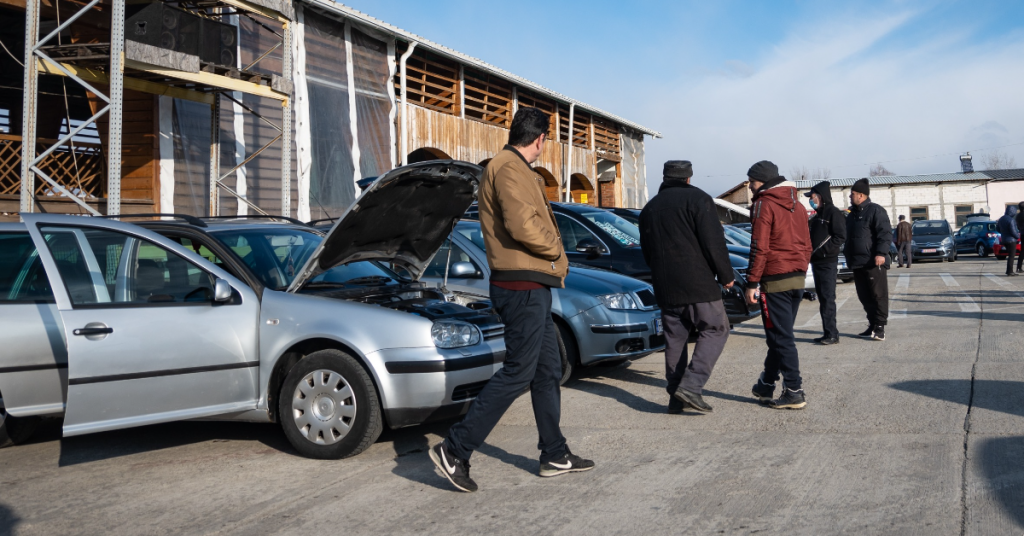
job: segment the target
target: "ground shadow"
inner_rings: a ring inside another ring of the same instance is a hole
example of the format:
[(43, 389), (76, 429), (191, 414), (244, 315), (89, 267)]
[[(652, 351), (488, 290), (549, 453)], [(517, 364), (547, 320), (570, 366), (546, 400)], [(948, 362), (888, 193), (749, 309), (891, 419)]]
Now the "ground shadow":
[(981, 442), (973, 456), (975, 465), (989, 482), (989, 488), (1005, 512), (1018, 527), (1024, 527), (1024, 437), (1001, 437), (987, 439)]
[(449, 429), (457, 420), (452, 419), (443, 421), (393, 430), (385, 429), (377, 442), (391, 442), (395, 453), (395, 464), (392, 473), (405, 479), (438, 489), (449, 490), (453, 489), (449, 483), (441, 476), (436, 473), (435, 467), (429, 457), (428, 451), (431, 446), (429, 435), (445, 437)]
[(966, 405), (971, 402), (973, 407), (1024, 417), (1024, 382), (1001, 380), (974, 380), (974, 388), (973, 402), (970, 401), (971, 379), (950, 379), (948, 380), (914, 380), (894, 383), (889, 385), (891, 388), (937, 399)]
[(0, 534), (4, 535), (13, 534), (15, 529), (21, 520), (14, 512), (11, 508), (3, 504), (0, 504)]

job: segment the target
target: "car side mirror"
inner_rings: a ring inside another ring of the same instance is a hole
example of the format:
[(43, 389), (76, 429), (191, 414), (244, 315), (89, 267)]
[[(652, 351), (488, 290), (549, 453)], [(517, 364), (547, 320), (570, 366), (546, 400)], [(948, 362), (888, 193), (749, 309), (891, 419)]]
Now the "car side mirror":
[(214, 301), (222, 303), (230, 300), (232, 296), (233, 290), (229, 283), (225, 280), (219, 278), (215, 280), (214, 291)]
[(449, 273), (450, 277), (461, 278), (480, 278), (482, 275), (475, 265), (470, 262), (461, 261), (463, 262), (456, 262), (452, 264)]
[(577, 243), (576, 248), (576, 252), (580, 253), (587, 254), (589, 260), (601, 255), (601, 246), (597, 241), (591, 238), (584, 238)]

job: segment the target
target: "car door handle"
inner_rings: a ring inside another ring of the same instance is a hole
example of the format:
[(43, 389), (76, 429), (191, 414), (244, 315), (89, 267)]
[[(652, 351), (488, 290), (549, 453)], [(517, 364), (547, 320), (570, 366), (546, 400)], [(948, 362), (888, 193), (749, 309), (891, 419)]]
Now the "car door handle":
[(76, 336), (87, 336), (98, 335), (113, 334), (113, 328), (109, 327), (86, 327), (84, 328), (73, 329), (73, 334)]

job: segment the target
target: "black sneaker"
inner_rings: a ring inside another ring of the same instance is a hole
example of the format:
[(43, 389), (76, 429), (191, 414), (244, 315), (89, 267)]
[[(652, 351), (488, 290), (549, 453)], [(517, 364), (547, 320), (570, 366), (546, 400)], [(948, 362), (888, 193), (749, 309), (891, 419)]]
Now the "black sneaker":
[(540, 465), (539, 475), (542, 477), (552, 477), (571, 472), (581, 472), (593, 469), (595, 465), (593, 461), (581, 458), (571, 453), (567, 446), (565, 455), (560, 459), (542, 463)]
[(858, 335), (858, 336), (863, 337), (871, 337), (875, 329), (875, 326), (871, 325), (869, 325), (868, 329)]
[(683, 402), (675, 397), (670, 395), (667, 411), (668, 414), (681, 414), (685, 406)]
[(683, 402), (685, 406), (698, 411), (708, 413), (713, 411), (713, 408), (705, 402), (700, 394), (690, 392), (678, 387), (672, 396)]
[(460, 459), (452, 455), (443, 442), (430, 449), (429, 454), (430, 458), (441, 471), (444, 476), (457, 488), (462, 491), (469, 492), (475, 492), (478, 488), (477, 484), (470, 478), (469, 473), (470, 465), (468, 461)]
[(753, 396), (761, 402), (770, 402), (774, 394), (775, 386), (774, 382), (770, 384), (763, 381), (764, 374), (762, 373), (757, 382), (752, 389)]
[(770, 401), (769, 406), (775, 409), (803, 409), (806, 405), (805, 395), (803, 390), (790, 390), (784, 387), (783, 388), (782, 395), (777, 399)]
[(816, 344), (825, 345), (831, 345), (839, 343), (839, 339), (835, 337), (821, 337), (813, 339)]
[(871, 339), (877, 341), (885, 341), (884, 326), (876, 326), (872, 334), (871, 335)]

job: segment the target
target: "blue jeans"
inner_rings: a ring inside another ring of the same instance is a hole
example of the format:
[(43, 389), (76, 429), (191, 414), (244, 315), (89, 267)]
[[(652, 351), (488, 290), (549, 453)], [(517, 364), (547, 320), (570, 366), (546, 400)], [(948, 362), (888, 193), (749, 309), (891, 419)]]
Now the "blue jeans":
[(551, 316), (551, 292), (549, 288), (520, 291), (509, 290), (490, 285), (490, 298), (505, 325), (506, 357), (502, 368), (494, 374), (474, 401), (463, 420), (452, 426), (445, 441), (448, 449), (457, 457), (468, 460), (473, 451), (477, 450), (515, 399), (529, 387), (539, 435), (540, 463), (562, 458), (566, 453), (566, 441), (560, 431), (560, 382), (562, 371), (555, 326)]

